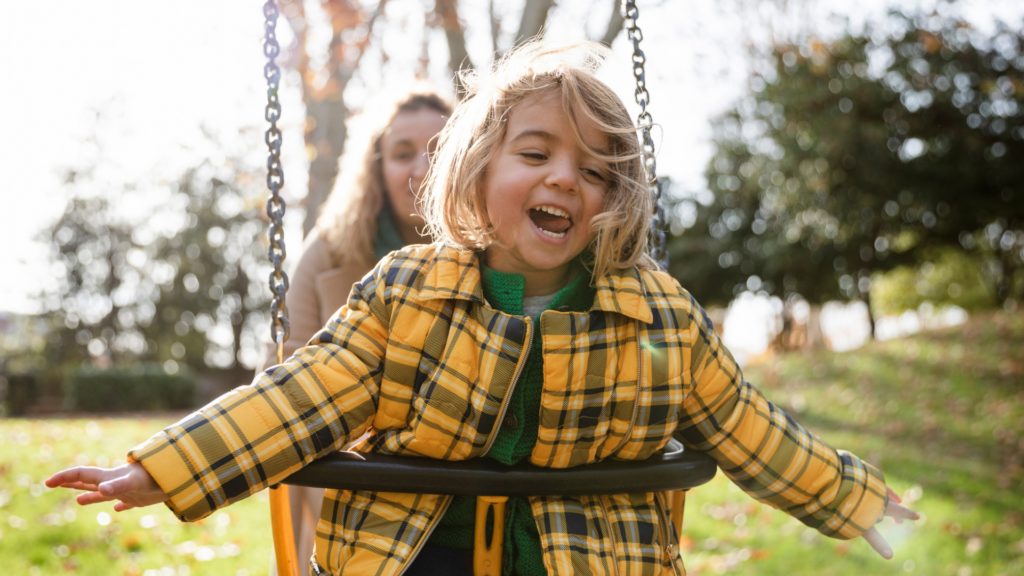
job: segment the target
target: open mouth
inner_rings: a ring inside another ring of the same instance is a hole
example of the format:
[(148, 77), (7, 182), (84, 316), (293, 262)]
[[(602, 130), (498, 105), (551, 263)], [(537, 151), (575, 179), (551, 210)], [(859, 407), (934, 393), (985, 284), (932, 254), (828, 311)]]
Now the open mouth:
[(551, 206), (538, 206), (529, 210), (529, 216), (536, 227), (545, 235), (554, 238), (564, 238), (567, 232), (573, 225), (570, 215), (563, 209)]

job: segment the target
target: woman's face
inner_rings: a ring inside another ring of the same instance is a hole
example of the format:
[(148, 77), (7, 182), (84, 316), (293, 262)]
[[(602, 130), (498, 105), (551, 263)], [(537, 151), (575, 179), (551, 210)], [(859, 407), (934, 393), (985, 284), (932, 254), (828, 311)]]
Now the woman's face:
[(422, 108), (417, 110), (398, 113), (381, 138), (382, 168), (386, 193), (399, 231), (404, 241), (410, 243), (419, 241), (420, 237), (417, 231), (424, 223), (416, 208), (415, 197), (426, 174), (429, 162), (428, 152), (432, 152), (436, 134), (443, 128), (446, 118), (439, 111), (429, 108)]

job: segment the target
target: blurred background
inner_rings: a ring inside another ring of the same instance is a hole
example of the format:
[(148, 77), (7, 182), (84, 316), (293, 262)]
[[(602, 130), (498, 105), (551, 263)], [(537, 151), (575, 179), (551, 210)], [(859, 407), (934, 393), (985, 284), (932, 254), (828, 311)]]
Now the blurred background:
[[(859, 543), (834, 543), (751, 501), (721, 479), (691, 495), (683, 547), (690, 574), (1024, 574), (1024, 313), (1024, 4), (1008, 0), (864, 0), (855, 3), (802, 0), (639, 0), (656, 149), (669, 221), (670, 271), (706, 306), (751, 380), (826, 439), (884, 467), (892, 484), (926, 515), (915, 527), (890, 526), (898, 558), (884, 563)], [(270, 559), (265, 500), (260, 496), (195, 525), (180, 525), (162, 509), (117, 514), (75, 507), (68, 497), (41, 489), (42, 472), (72, 463), (118, 463), (127, 448), (193, 407), (249, 379), (269, 336), (263, 16), (260, 2), (45, 1), (14, 3), (0, 49), (7, 80), (0, 94), (3, 225), (0, 232), (0, 563), (17, 573), (144, 574), (266, 574)], [(282, 1), (277, 31), (281, 53), (287, 245), (296, 252), (337, 176), (349, 121), (374, 99), (417, 80), (455, 97), (453, 70), (488, 66), (496, 55), (537, 32), (559, 40), (597, 39), (612, 48), (601, 74), (636, 114), (630, 44), (615, 0), (389, 0)]]

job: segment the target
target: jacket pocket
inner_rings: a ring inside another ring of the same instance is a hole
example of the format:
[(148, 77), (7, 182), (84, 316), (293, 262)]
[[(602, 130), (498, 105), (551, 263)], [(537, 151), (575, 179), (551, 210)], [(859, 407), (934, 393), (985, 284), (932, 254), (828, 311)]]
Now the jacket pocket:
[(636, 404), (636, 381), (613, 381), (596, 374), (582, 374), (575, 378), (565, 372), (549, 371), (545, 365), (545, 380), (541, 398), (540, 424), (534, 463), (559, 468), (591, 463), (608, 457), (624, 440), (632, 427)]
[(649, 458), (664, 447), (677, 429), (685, 393), (685, 378), (679, 375), (660, 383), (654, 382), (638, 386), (636, 392), (636, 416), (627, 436), (615, 452), (614, 457), (625, 460), (635, 460)]

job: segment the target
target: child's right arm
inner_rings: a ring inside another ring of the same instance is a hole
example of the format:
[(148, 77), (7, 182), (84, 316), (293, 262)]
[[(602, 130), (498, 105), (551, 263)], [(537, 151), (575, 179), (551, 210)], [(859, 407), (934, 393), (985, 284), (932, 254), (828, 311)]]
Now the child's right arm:
[[(164, 501), (181, 520), (193, 521), (283, 480), (303, 466), (343, 446), (367, 430), (375, 413), (387, 332), (387, 315), (380, 266), (354, 287), (348, 303), (312, 341), (284, 363), (258, 375), (252, 384), (237, 388), (163, 430), (129, 452), (125, 476), (137, 481), (119, 509)], [(103, 487), (120, 468), (85, 474), (75, 468), (56, 474), (47, 485), (89, 490), (89, 494), (80, 496), (87, 503), (118, 498), (113, 492), (105, 495)], [(134, 489), (146, 490), (139, 469), (156, 484), (158, 493), (136, 501)]]
[(116, 500), (115, 511), (122, 511), (164, 502), (167, 497), (146, 470), (139, 463), (128, 463), (115, 468), (75, 467), (58, 472), (45, 481), (46, 486), (53, 488), (59, 487), (84, 491), (76, 499), (80, 505), (85, 505)]

